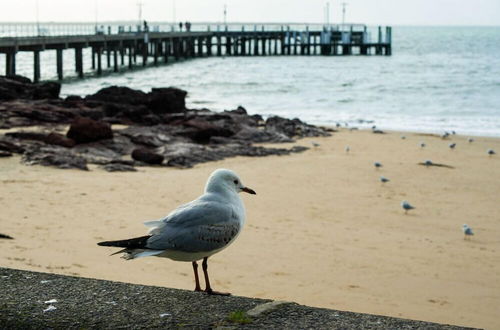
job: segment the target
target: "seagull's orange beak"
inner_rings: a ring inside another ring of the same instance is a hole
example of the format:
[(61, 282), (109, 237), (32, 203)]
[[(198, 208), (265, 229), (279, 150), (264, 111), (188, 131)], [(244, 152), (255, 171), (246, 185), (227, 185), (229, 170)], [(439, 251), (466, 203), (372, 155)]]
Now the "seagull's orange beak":
[(253, 190), (247, 187), (245, 187), (241, 188), (242, 191), (250, 194), (256, 195), (256, 192)]

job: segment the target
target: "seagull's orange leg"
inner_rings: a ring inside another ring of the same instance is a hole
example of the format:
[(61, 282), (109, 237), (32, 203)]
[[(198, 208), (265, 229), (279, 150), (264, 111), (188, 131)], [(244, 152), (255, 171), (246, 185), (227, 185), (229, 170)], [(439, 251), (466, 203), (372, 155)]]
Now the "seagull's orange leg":
[(195, 279), (195, 287), (194, 291), (202, 291), (200, 286), (198, 274), (198, 265), (196, 261), (193, 261), (192, 263)]
[(226, 296), (231, 294), (229, 293), (225, 293), (221, 292), (213, 291), (210, 285), (208, 274), (208, 262), (207, 264), (208, 257), (203, 258), (202, 267), (204, 274), (206, 286), (205, 292), (208, 294), (215, 295), (222, 295)]

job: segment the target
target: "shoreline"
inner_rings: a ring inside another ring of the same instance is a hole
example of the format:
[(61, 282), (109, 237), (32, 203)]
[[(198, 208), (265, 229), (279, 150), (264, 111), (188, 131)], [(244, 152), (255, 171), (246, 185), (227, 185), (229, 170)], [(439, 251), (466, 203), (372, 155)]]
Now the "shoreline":
[[(178, 205), (194, 199), (201, 193), (208, 174), (216, 168), (224, 167), (234, 169), (246, 184), (257, 192), (257, 196), (242, 196), (247, 210), (247, 222), (238, 240), (229, 248), (211, 258), (211, 274), (214, 289), (251, 297), (291, 300), (307, 305), (460, 325), (493, 328), (500, 326), (495, 308), (500, 302), (500, 287), (495, 275), (500, 272), (497, 255), (500, 250), (497, 196), (500, 189), (500, 158), (486, 155), (487, 147), (500, 151), (500, 138), (481, 137), (469, 144), (466, 136), (456, 135), (447, 140), (404, 132), (377, 134), (362, 130), (350, 131), (343, 130), (329, 137), (303, 138), (291, 144), (265, 144), (283, 147), (298, 145), (310, 147), (306, 152), (284, 156), (239, 157), (199, 164), (190, 169), (140, 167), (138, 172), (109, 173), (102, 170), (80, 171), (21, 165), (18, 158), (0, 159), (0, 201), (9, 206), (0, 216), (1, 232), (13, 236), (15, 240), (0, 240), (0, 263), (6, 267), (192, 290), (193, 283), (191, 265), (163, 259), (147, 258), (131, 261), (109, 256), (114, 250), (96, 246), (98, 240), (125, 238), (144, 234), (147, 230), (141, 222), (161, 218)], [(454, 170), (416, 165), (426, 159), (454, 166)], [(477, 234), (470, 240), (463, 240), (462, 223), (470, 225)], [(405, 198), (417, 208), (405, 215), (399, 204)], [(384, 185), (379, 180), (381, 174), (392, 180)], [(375, 160), (385, 165), (377, 171), (373, 166)], [(448, 145), (457, 142), (456, 150), (449, 150)], [(352, 149), (348, 155), (343, 151), (347, 144)], [(423, 140), (427, 145), (423, 150), (417, 145)]]

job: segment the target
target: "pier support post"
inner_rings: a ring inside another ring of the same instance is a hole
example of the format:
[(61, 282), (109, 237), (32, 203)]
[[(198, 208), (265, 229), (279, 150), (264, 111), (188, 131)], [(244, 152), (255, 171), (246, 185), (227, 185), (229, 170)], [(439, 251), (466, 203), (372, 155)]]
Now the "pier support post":
[(195, 40), (197, 40), (197, 53), (198, 57), (202, 57), (203, 55), (203, 39), (200, 37), (199, 37)]
[(16, 51), (6, 52), (6, 76), (12, 76), (16, 74)]
[(134, 47), (128, 47), (128, 68), (131, 69), (133, 68), (133, 57)]
[(165, 40), (164, 42), (163, 51), (164, 63), (168, 63), (168, 59), (170, 51), (170, 45), (168, 40)]
[(123, 66), (125, 61), (124, 60), (125, 50), (123, 46), (122, 42), (120, 42), (119, 50), (120, 54), (121, 65)]
[(222, 54), (222, 49), (221, 51), (222, 45), (221, 47), (222, 41), (220, 36), (217, 36), (217, 56), (221, 56)]
[(206, 40), (207, 56), (211, 56), (212, 54), (212, 37), (210, 36), (208, 36)]
[(35, 50), (33, 53), (34, 57), (34, 77), (33, 81), (36, 83), (40, 80), (40, 52), (39, 50)]
[(253, 54), (254, 56), (259, 55), (259, 40), (258, 36), (256, 36), (253, 41), (254, 43), (254, 49)]
[(226, 55), (231, 55), (231, 37), (230, 37), (226, 35)]
[(154, 63), (155, 67), (158, 63), (159, 48), (159, 44), (158, 41), (156, 41), (152, 44), (153, 48), (153, 53)]
[(107, 68), (110, 68), (111, 66), (111, 50), (106, 44), (106, 52), (107, 64)]
[(83, 60), (82, 49), (81, 47), (77, 47), (76, 49), (75, 47), (75, 70), (77, 73), (79, 78), (83, 78), (84, 75), (83, 70)]
[(61, 80), (63, 79), (63, 49), (59, 48), (57, 49), (56, 50), (56, 57), (57, 73), (58, 79)]
[(117, 48), (115, 48), (111, 51), (113, 51), (113, 65), (114, 63), (113, 70), (114, 72), (118, 72), (119, 71), (118, 58), (118, 52)]
[(102, 48), (100, 47), (96, 47), (97, 65), (97, 74), (100, 75), (102, 74)]
[(91, 68), (94, 70), (96, 67), (95, 58), (96, 54), (95, 47), (92, 47), (91, 54)]
[(143, 43), (142, 46), (142, 59), (143, 57), (142, 65), (145, 66), (147, 65), (148, 53), (148, 45), (147, 43)]

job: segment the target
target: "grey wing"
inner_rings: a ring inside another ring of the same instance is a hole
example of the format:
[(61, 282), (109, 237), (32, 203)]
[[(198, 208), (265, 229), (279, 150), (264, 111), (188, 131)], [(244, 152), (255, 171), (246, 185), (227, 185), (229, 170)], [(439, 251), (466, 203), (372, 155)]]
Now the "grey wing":
[(162, 227), (155, 230), (153, 236), (148, 240), (147, 247), (151, 249), (163, 250), (168, 249), (187, 252), (201, 252), (217, 250), (222, 248), (231, 242), (238, 234), (240, 230), (240, 220), (232, 207), (226, 204), (218, 203), (199, 203), (183, 209), (169, 216), (169, 218)]

